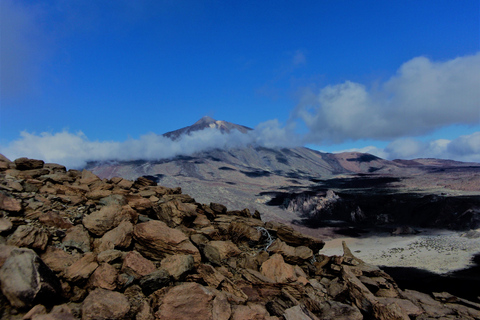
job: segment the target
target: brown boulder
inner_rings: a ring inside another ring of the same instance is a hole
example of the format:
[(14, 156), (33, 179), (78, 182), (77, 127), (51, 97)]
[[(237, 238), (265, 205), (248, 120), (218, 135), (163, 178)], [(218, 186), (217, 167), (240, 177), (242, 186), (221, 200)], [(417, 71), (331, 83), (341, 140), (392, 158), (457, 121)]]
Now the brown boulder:
[(33, 250), (27, 249), (14, 249), (10, 254), (8, 258), (0, 269), (0, 280), (1, 290), (12, 306), (19, 308), (32, 305), (38, 302), (47, 301), (51, 303), (55, 301), (61, 290), (61, 286), (59, 281), (53, 272), (43, 262)]
[(265, 307), (259, 304), (254, 304), (250, 303), (246, 305), (238, 305), (234, 307), (232, 316), (231, 320), (245, 320), (249, 319), (254, 320), (258, 319), (261, 320), (268, 320), (279, 319), (276, 317), (272, 317), (268, 312)]
[(205, 256), (209, 261), (218, 265), (221, 265), (223, 261), (231, 257), (237, 256), (242, 252), (232, 241), (228, 240), (229, 241), (211, 241), (204, 246), (203, 252)]
[(155, 265), (149, 260), (144, 258), (141, 254), (136, 251), (129, 251), (125, 256), (123, 260), (122, 271), (136, 278), (139, 278), (146, 275), (151, 273), (156, 270)]
[(81, 225), (76, 225), (66, 231), (66, 235), (62, 241), (63, 246), (69, 249), (76, 249), (83, 253), (90, 252), (91, 246), (90, 237), (87, 230)]
[(114, 290), (116, 287), (116, 281), (118, 274), (118, 270), (108, 263), (104, 263), (97, 268), (91, 276), (89, 281), (91, 286), (105, 289), (110, 290)]
[(140, 188), (150, 186), (156, 186), (157, 184), (156, 182), (147, 178), (142, 176), (143, 177), (138, 177), (135, 181), (133, 187), (138, 188)]
[(161, 261), (161, 267), (167, 271), (174, 279), (178, 281), (194, 268), (194, 261), (193, 256), (189, 255), (180, 255), (176, 254), (176, 255), (169, 256)]
[(157, 217), (161, 220), (166, 222), (170, 226), (174, 227), (180, 225), (190, 225), (194, 221), (197, 216), (196, 209), (196, 205), (188, 203), (183, 203), (179, 201), (174, 199), (175, 200), (168, 201), (164, 203), (159, 204), (157, 210)]
[(277, 253), (281, 254), (288, 263), (299, 264), (313, 257), (313, 253), (311, 249), (307, 247), (303, 246), (294, 247), (290, 246), (284, 242), (279, 239), (276, 239), (269, 248), (269, 252)]
[(3, 210), (13, 212), (19, 212), (22, 210), (21, 201), (7, 195), (2, 192), (0, 192), (0, 210)]
[(15, 231), (9, 238), (6, 244), (21, 247), (26, 247), (34, 249), (44, 250), (48, 242), (49, 236), (48, 232), (42, 228), (32, 225), (20, 225)]
[(95, 260), (95, 256), (92, 252), (88, 252), (81, 258), (68, 267), (65, 272), (65, 278), (70, 281), (75, 282), (88, 279), (98, 266), (98, 264)]
[(108, 231), (116, 227), (123, 221), (128, 221), (135, 222), (139, 215), (128, 206), (121, 207), (116, 205), (112, 205), (103, 207), (99, 210), (87, 215), (83, 219), (83, 225), (91, 232), (98, 236), (102, 236)]
[(8, 231), (12, 229), (13, 225), (11, 221), (5, 218), (0, 218), (0, 233)]
[(130, 304), (127, 298), (122, 293), (109, 291), (104, 289), (98, 288), (93, 291), (87, 296), (82, 305), (82, 320), (108, 320), (124, 319), (130, 309)]
[(149, 260), (145, 258), (139, 253), (135, 251), (129, 251), (125, 256), (122, 267), (122, 271), (136, 278), (140, 278), (141, 277), (149, 274), (156, 270), (155, 265)]
[(52, 270), (57, 273), (64, 273), (66, 269), (70, 266), (82, 256), (78, 255), (73, 255), (66, 252), (60, 248), (55, 247), (51, 246), (48, 246), (45, 252), (41, 256), (41, 258), (48, 267)]
[(233, 221), (229, 226), (228, 231), (231, 237), (232, 241), (236, 243), (240, 241), (249, 241), (258, 242), (262, 236), (261, 232), (257, 229), (245, 223), (238, 221)]
[(42, 160), (30, 159), (23, 157), (15, 160), (14, 161), (17, 170), (22, 170), (20, 171), (36, 169), (40, 169), (44, 167), (44, 161)]
[(260, 270), (263, 275), (272, 280), (278, 283), (286, 283), (293, 282), (297, 280), (295, 273), (294, 267), (284, 262), (282, 255), (278, 254), (274, 254), (266, 261), (262, 265)]
[(189, 239), (182, 231), (168, 227), (165, 223), (161, 221), (152, 220), (147, 222), (137, 224), (134, 228), (134, 237), (136, 241), (136, 245), (135, 248), (140, 252), (151, 259), (160, 260), (167, 254), (191, 254), (196, 262), (200, 262), (201, 258), (200, 253), (196, 247), (191, 243)]
[(115, 228), (105, 233), (103, 237), (101, 238), (100, 243), (98, 250), (100, 252), (112, 249), (124, 249), (129, 247), (132, 239), (133, 229), (133, 225), (128, 221), (123, 221)]
[(208, 288), (196, 283), (185, 283), (174, 287), (167, 292), (164, 297), (158, 312), (156, 314), (157, 317), (164, 320), (183, 319), (209, 320), (212, 319), (212, 306), (215, 296), (213, 292)]

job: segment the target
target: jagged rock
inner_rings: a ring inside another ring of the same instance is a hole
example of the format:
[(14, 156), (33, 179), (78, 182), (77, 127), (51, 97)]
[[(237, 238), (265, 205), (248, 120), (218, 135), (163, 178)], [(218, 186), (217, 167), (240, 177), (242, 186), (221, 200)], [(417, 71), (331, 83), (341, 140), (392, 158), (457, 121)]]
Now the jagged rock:
[(137, 285), (132, 285), (127, 288), (124, 293), (128, 300), (130, 304), (130, 309), (125, 318), (131, 319), (140, 320), (154, 320), (153, 311), (148, 301), (143, 293), (141, 288)]
[(161, 267), (164, 269), (177, 281), (184, 277), (186, 273), (190, 272), (194, 266), (194, 261), (193, 256), (189, 255), (180, 255), (176, 254), (178, 255), (173, 255), (166, 258), (161, 261)]
[(122, 207), (113, 205), (103, 207), (99, 210), (92, 213), (88, 215), (83, 218), (83, 225), (91, 232), (98, 236), (102, 236), (108, 231), (118, 226), (122, 221), (126, 221), (135, 222), (138, 218), (138, 214), (129, 207), (125, 206)]
[(170, 226), (173, 227), (181, 225), (190, 225), (194, 221), (197, 216), (196, 205), (188, 203), (183, 203), (177, 200), (172, 200), (158, 205), (157, 218), (165, 222)]
[(33, 249), (38, 249), (43, 251), (48, 243), (49, 235), (47, 231), (42, 228), (32, 225), (22, 225), (17, 228), (7, 241), (7, 244), (20, 247), (27, 247)]
[[(81, 184), (87, 185), (88, 186), (92, 186), (96, 183), (101, 182), (100, 178), (94, 174), (92, 172), (85, 169), (81, 171), (81, 176), (79, 182)], [(91, 190), (86, 190), (89, 191)]]
[(57, 273), (64, 273), (66, 269), (72, 265), (76, 261), (82, 256), (78, 255), (73, 255), (66, 252), (60, 248), (57, 248), (52, 246), (48, 246), (45, 252), (41, 256), (41, 258), (48, 267), (52, 270)]
[(11, 221), (8, 219), (4, 218), (0, 218), (0, 233), (5, 232), (6, 232), (12, 229), (13, 225)]
[(58, 213), (52, 212), (47, 212), (43, 214), (37, 219), (44, 225), (54, 227), (58, 229), (68, 229), (72, 227), (73, 227), (73, 225), (67, 218), (63, 217), (61, 217)]
[(287, 309), (286, 309), (283, 316), (284, 316), (285, 320), (320, 320), (316, 316), (305, 307), (303, 306), (298, 305)]
[(107, 263), (104, 263), (97, 268), (93, 273), (89, 280), (91, 286), (108, 290), (114, 290), (116, 287), (116, 280), (118, 276), (118, 272), (116, 268)]
[(32, 305), (38, 302), (42, 302), (55, 303), (61, 288), (60, 283), (55, 275), (43, 262), (34, 251), (27, 249), (13, 249), (8, 258), (0, 269), (0, 282), (2, 291), (13, 307), (21, 308)]
[(200, 262), (201, 258), (200, 253), (196, 247), (192, 244), (188, 238), (182, 231), (168, 227), (164, 222), (152, 220), (147, 222), (137, 224), (134, 229), (134, 237), (136, 241), (136, 249), (147, 257), (157, 260), (161, 260), (166, 254), (191, 254), (196, 262)]
[(130, 308), (130, 304), (127, 298), (122, 293), (109, 291), (104, 289), (97, 288), (88, 295), (83, 303), (82, 310), (82, 320), (108, 320), (124, 319)]
[(231, 320), (259, 319), (270, 320), (279, 319), (276, 317), (272, 317), (268, 312), (264, 306), (257, 304), (250, 303), (246, 305), (239, 305), (235, 306), (233, 312)]
[(138, 188), (149, 186), (156, 186), (157, 184), (156, 182), (145, 177), (138, 177), (135, 181), (133, 187)]
[(171, 288), (165, 295), (161, 305), (156, 315), (159, 318), (167, 320), (174, 319), (192, 319), (203, 320), (212, 319), (212, 306), (215, 294), (208, 288), (196, 283), (184, 283)]
[(424, 313), (423, 309), (422, 309), (409, 300), (405, 299), (395, 298), (379, 298), (378, 300), (384, 304), (387, 305), (393, 303), (395, 303), (403, 309), (408, 315), (412, 317), (416, 317)]
[(143, 291), (147, 295), (149, 295), (155, 291), (160, 289), (168, 285), (170, 281), (170, 275), (166, 270), (162, 269), (158, 269), (145, 276), (140, 279), (139, 283)]
[(122, 260), (123, 262), (123, 258), (127, 254), (119, 250), (117, 250), (111, 249), (113, 250), (108, 250), (100, 252), (97, 256), (97, 261), (100, 263), (113, 263), (116, 261)]
[(412, 290), (406, 290), (402, 291), (401, 296), (405, 299), (409, 300), (419, 307), (425, 311), (428, 316), (433, 317), (437, 317), (451, 313), (451, 310), (447, 308), (441, 303), (435, 300), (430, 296), (424, 293)]
[(227, 211), (227, 207), (221, 204), (215, 203), (210, 203), (210, 209), (216, 214), (225, 214)]
[(115, 228), (105, 233), (101, 239), (98, 247), (98, 251), (100, 252), (112, 249), (124, 249), (130, 246), (132, 238), (133, 230), (133, 224), (128, 221), (123, 221)]
[(76, 320), (77, 318), (73, 315), (72, 311), (68, 305), (64, 304), (62, 305), (58, 305), (53, 307), (50, 313), (46, 314), (42, 314), (33, 316), (31, 319), (34, 320)]
[(123, 189), (130, 190), (132, 187), (134, 183), (134, 182), (129, 180), (123, 179), (117, 183), (118, 186)]
[(295, 247), (300, 246), (304, 246), (308, 247), (313, 251), (315, 255), (318, 251), (322, 249), (325, 243), (321, 240), (308, 236), (304, 235), (290, 227), (280, 223), (270, 221), (266, 223), (266, 228), (276, 233), (279, 239), (290, 245)]
[(236, 243), (240, 241), (251, 241), (256, 242), (260, 241), (261, 236), (262, 236), (261, 232), (253, 227), (241, 222), (234, 221), (229, 225), (228, 232), (230, 234), (232, 241)]
[(17, 170), (21, 170), (23, 171), (25, 170), (40, 169), (44, 167), (44, 161), (42, 160), (30, 159), (23, 157), (15, 160), (14, 161)]
[(129, 251), (125, 256), (122, 267), (122, 271), (136, 278), (139, 278), (143, 276), (147, 275), (151, 273), (156, 269), (154, 264), (149, 260), (145, 258), (139, 253), (135, 251)]
[(83, 253), (90, 252), (91, 248), (91, 244), (90, 237), (86, 229), (81, 225), (76, 225), (66, 231), (66, 234), (62, 241), (63, 246), (69, 249), (76, 249)]
[(13, 212), (20, 212), (22, 209), (21, 201), (7, 195), (0, 191), (0, 210), (3, 210)]
[(95, 253), (89, 252), (85, 254), (84, 253), (83, 257), (78, 260), (68, 267), (65, 272), (65, 277), (68, 281), (75, 282), (88, 279), (98, 266), (98, 264), (95, 260)]
[(211, 241), (204, 246), (203, 253), (208, 260), (213, 263), (217, 265), (221, 265), (223, 261), (230, 257), (238, 256), (241, 252), (241, 251), (233, 242), (229, 241)]
[(319, 315), (321, 319), (330, 320), (362, 320), (363, 316), (358, 308), (336, 301), (326, 301), (321, 305), (321, 309)]
[(269, 248), (269, 252), (277, 253), (281, 254), (287, 262), (294, 264), (299, 264), (313, 257), (313, 253), (311, 249), (307, 247), (303, 246), (293, 247), (288, 245), (284, 242), (279, 239), (276, 239)]
[(278, 283), (286, 283), (293, 282), (298, 279), (295, 274), (294, 267), (291, 265), (284, 262), (282, 255), (278, 254), (274, 254), (266, 261), (261, 265), (261, 273), (268, 278)]
[(218, 288), (219, 285), (225, 280), (225, 276), (216, 270), (213, 266), (205, 264), (201, 264), (197, 269), (197, 271), (202, 278), (208, 286), (210, 286), (214, 288)]

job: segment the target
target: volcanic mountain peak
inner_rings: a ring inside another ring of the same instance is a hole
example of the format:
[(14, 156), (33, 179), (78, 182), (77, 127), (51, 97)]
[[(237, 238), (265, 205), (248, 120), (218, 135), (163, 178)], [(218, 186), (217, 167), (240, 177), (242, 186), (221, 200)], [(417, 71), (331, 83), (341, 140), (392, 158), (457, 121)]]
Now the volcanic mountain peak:
[(185, 134), (191, 134), (192, 132), (199, 131), (209, 128), (214, 128), (220, 130), (221, 133), (229, 133), (234, 130), (237, 130), (242, 133), (246, 133), (252, 129), (245, 126), (239, 125), (225, 121), (221, 120), (216, 120), (208, 116), (204, 116), (199, 120), (193, 124), (193, 125), (163, 134), (163, 136), (167, 137), (173, 140), (177, 140), (181, 136)]

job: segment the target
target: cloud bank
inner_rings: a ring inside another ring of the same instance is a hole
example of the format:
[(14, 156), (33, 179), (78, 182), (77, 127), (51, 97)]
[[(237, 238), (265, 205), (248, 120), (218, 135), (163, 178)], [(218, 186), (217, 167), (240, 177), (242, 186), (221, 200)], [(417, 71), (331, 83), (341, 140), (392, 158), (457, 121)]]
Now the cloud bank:
[(260, 124), (256, 129), (245, 134), (235, 130), (227, 134), (223, 134), (215, 128), (209, 128), (186, 135), (174, 141), (161, 135), (150, 133), (142, 136), (138, 139), (130, 139), (123, 142), (105, 141), (90, 141), (83, 132), (73, 133), (66, 131), (55, 133), (47, 133), (35, 134), (24, 131), (18, 140), (14, 141), (4, 148), (0, 148), (0, 152), (12, 160), (21, 157), (41, 159), (47, 162), (59, 163), (71, 168), (82, 168), (90, 161), (100, 161), (111, 160), (126, 161), (142, 159), (147, 160), (156, 160), (174, 157), (180, 155), (190, 155), (194, 153), (218, 148), (223, 149), (235, 148), (250, 145), (258, 145), (266, 147), (287, 146), (298, 145), (300, 140), (291, 137), (276, 119)]
[(452, 140), (444, 139), (440, 139), (428, 141), (422, 141), (412, 138), (402, 138), (394, 140), (384, 148), (380, 148), (373, 146), (355, 149), (343, 150), (344, 151), (354, 151), (370, 153), (385, 159), (404, 159), (427, 158), (450, 159), (468, 162), (480, 162), (480, 132), (476, 132), (472, 134), (461, 136)]
[(349, 81), (335, 85), (326, 86), (317, 93), (309, 93), (302, 96), (301, 102), (292, 114), (292, 120), (299, 119), (309, 128), (304, 138), (306, 143), (322, 144), (327, 143), (338, 143), (348, 140), (370, 139), (379, 140), (389, 140), (407, 136), (416, 136), (431, 132), (442, 127), (457, 124), (475, 125), (480, 123), (480, 53), (470, 56), (466, 56), (443, 62), (434, 62), (424, 57), (417, 57), (403, 64), (394, 76), (382, 83), (369, 87), (362, 84)]

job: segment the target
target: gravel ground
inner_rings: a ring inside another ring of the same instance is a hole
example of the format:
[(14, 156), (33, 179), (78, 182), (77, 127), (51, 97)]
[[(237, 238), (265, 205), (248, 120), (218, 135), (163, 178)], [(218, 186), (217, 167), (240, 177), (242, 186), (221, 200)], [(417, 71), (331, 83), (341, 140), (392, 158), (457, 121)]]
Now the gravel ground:
[(331, 240), (327, 240), (325, 247), (319, 252), (328, 255), (341, 255), (343, 252), (341, 243), (344, 239), (352, 252), (359, 258), (367, 262), (375, 265), (396, 267), (414, 267), (423, 269), (440, 274), (462, 269), (468, 267), (472, 264), (471, 259), (474, 255), (480, 253), (480, 238), (473, 238), (465, 237), (465, 233), (443, 230), (427, 230), (421, 230), (420, 234), (414, 235), (392, 236), (386, 233), (360, 238), (339, 238)]

